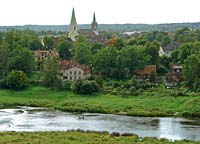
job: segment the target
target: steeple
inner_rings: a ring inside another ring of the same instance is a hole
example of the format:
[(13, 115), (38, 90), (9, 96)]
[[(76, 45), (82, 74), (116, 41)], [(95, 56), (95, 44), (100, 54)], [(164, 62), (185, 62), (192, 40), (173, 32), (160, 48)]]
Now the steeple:
[(97, 36), (98, 34), (98, 25), (96, 19), (95, 13), (94, 11), (93, 20), (91, 26), (92, 26), (92, 30)]
[(70, 25), (77, 25), (75, 14), (74, 8), (73, 7), (72, 13)]
[(72, 13), (70, 25), (69, 38), (71, 38), (72, 41), (76, 41), (75, 37), (79, 35), (78, 32), (78, 26), (76, 20), (74, 8), (73, 7)]

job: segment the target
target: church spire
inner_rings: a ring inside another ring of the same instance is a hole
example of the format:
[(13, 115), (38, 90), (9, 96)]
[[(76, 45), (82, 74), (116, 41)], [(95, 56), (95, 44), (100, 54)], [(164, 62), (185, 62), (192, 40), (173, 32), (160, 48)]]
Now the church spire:
[(96, 19), (95, 13), (94, 11), (92, 26), (91, 24), (92, 28), (92, 30), (97, 36), (98, 34), (98, 25)]
[(78, 32), (78, 26), (76, 21), (75, 12), (74, 8), (73, 7), (72, 13), (70, 25), (69, 37), (70, 37), (72, 41), (76, 41), (75, 37), (79, 35)]
[(74, 8), (73, 7), (72, 13), (70, 25), (77, 25), (75, 14)]

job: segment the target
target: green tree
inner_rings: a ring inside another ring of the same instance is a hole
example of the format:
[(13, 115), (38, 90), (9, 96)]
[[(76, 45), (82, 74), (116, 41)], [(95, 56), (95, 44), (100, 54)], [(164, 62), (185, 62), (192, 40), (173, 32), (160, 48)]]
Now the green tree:
[(169, 36), (165, 36), (164, 38), (163, 36), (162, 43), (162, 47), (164, 47), (170, 43), (171, 41), (170, 37)]
[(74, 57), (77, 61), (78, 62), (81, 64), (83, 64), (90, 65), (92, 60), (92, 56), (89, 46), (84, 43), (78, 43), (75, 47), (75, 52)]
[(43, 82), (44, 86), (48, 87), (52, 89), (57, 89), (59, 90), (63, 88), (63, 84), (61, 79), (60, 79), (58, 71), (59, 69), (58, 61), (53, 59), (54, 60), (48, 60), (45, 66), (44, 75), (44, 77)]
[(149, 79), (151, 83), (152, 83), (156, 82), (156, 78), (157, 76), (155, 71), (152, 71), (150, 74), (150, 79)]
[(91, 81), (87, 80), (81, 81), (83, 80), (78, 80), (80, 81), (75, 82), (73, 89), (73, 90), (75, 93), (84, 94), (91, 94), (99, 92), (99, 87), (97, 83), (95, 82), (97, 81)]
[(61, 41), (58, 45), (58, 49), (60, 58), (63, 60), (66, 60), (64, 59), (68, 60), (72, 58), (72, 56), (71, 51), (73, 47), (72, 43), (66, 40)]
[(8, 62), (8, 67), (9, 71), (16, 70), (20, 70), (24, 72), (29, 75), (30, 74), (31, 74), (35, 67), (34, 57), (31, 51), (28, 50), (24, 48), (19, 47), (17, 48), (11, 52), (11, 55)]
[(54, 42), (53, 38), (54, 40), (53, 36), (45, 36), (43, 40), (45, 47), (45, 49), (49, 50), (53, 50), (54, 48)]
[(26, 74), (22, 71), (17, 71), (13, 70), (15, 71), (10, 72), (7, 77), (6, 80), (6, 84), (8, 88), (16, 90), (20, 90), (26, 88), (28, 84), (28, 79)]
[(197, 90), (200, 88), (200, 59), (199, 55), (194, 55), (194, 54), (190, 56), (185, 60), (185, 61), (183, 69), (184, 76), (186, 83), (186, 84), (190, 89)]
[(147, 44), (145, 50), (146, 55), (150, 56), (149, 63), (151, 65), (159, 65), (160, 61), (159, 54), (160, 47), (159, 43), (154, 41), (155, 42), (149, 43)]
[(2, 78), (4, 78), (5, 77), (8, 70), (8, 64), (9, 52), (7, 47), (8, 46), (4, 44), (6, 43), (2, 43), (0, 46), (0, 68), (2, 71)]
[(99, 52), (94, 55), (93, 67), (94, 67), (96, 72), (98, 72), (107, 77), (115, 77), (116, 72), (117, 60), (117, 52), (116, 48), (111, 47), (107, 47), (105, 48), (104, 48), (98, 51)]

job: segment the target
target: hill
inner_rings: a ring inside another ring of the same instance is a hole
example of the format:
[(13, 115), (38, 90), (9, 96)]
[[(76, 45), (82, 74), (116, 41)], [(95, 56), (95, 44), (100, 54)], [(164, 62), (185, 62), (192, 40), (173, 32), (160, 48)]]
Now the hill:
[[(200, 22), (196, 22), (198, 23), (179, 23), (161, 24), (99, 24), (99, 30), (102, 31), (108, 31), (125, 32), (142, 31), (142, 32), (151, 31), (174, 31), (181, 28), (186, 27), (188, 27), (194, 29), (200, 29)], [(22, 26), (0, 26), (0, 31), (7, 31), (13, 29), (23, 30), (28, 29), (36, 31), (54, 31), (59, 32), (59, 31), (63, 32), (67, 32), (69, 30), (69, 26), (67, 25), (26, 25)], [(82, 24), (78, 26), (81, 29), (86, 29), (90, 28), (90, 24)]]

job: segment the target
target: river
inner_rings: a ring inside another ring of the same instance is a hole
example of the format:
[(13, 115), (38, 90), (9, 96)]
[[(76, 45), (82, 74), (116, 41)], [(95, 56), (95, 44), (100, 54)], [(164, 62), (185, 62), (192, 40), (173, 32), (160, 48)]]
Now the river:
[(78, 129), (86, 130), (99, 131), (107, 131), (111, 133), (113, 132), (126, 133), (133, 133), (138, 135), (141, 137), (150, 137), (165, 138), (173, 140), (182, 140), (180, 139), (196, 140), (194, 141), (200, 140), (200, 120), (191, 120), (183, 118), (179, 118), (171, 117), (167, 118), (151, 117), (138, 117), (122, 116), (110, 114), (95, 114), (85, 113), (81, 116), (69, 113), (58, 111), (37, 110), (37, 108), (25, 107), (20, 107), (13, 109), (0, 109), (0, 131), (18, 131), (16, 132), (23, 131), (31, 132), (38, 131), (62, 131)]

